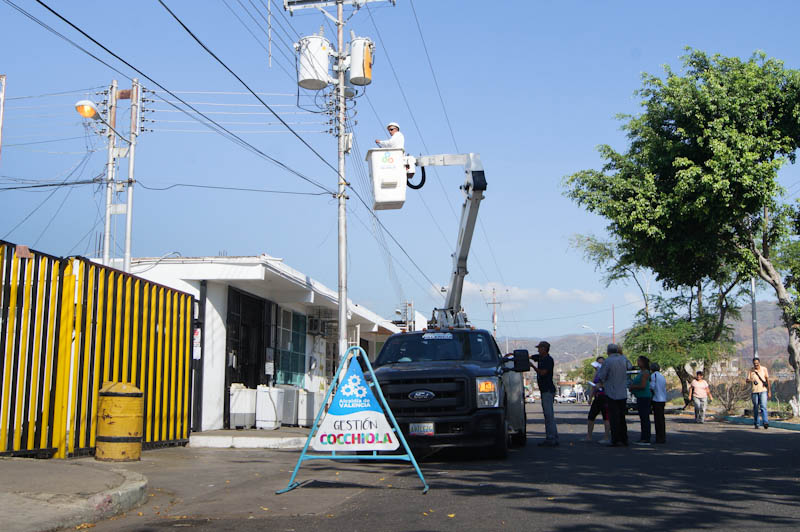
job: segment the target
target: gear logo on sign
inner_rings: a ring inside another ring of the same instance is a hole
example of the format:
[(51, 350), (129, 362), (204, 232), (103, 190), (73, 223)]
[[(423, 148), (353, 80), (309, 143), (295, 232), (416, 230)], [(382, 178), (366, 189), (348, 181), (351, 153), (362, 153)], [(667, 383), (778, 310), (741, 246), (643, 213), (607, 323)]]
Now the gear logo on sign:
[(367, 394), (367, 390), (365, 386), (361, 385), (361, 377), (355, 375), (351, 375), (346, 383), (342, 386), (342, 394), (347, 397), (364, 398)]

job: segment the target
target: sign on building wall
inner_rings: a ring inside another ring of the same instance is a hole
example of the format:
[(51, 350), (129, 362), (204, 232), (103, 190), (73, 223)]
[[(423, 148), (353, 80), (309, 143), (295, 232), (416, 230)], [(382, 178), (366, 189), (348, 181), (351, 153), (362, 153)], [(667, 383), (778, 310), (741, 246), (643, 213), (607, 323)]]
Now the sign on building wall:
[(312, 449), (319, 451), (343, 451), (396, 450), (400, 444), (379, 403), (365, 379), (357, 359), (353, 358), (345, 375), (334, 396), (330, 406), (312, 442)]

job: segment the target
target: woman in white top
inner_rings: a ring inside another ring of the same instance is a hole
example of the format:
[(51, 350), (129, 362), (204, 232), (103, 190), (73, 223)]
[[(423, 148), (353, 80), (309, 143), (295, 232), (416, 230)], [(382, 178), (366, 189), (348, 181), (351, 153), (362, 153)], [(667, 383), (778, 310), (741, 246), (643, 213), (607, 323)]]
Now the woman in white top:
[(664, 412), (667, 399), (666, 382), (664, 375), (660, 373), (660, 366), (654, 362), (651, 366), (650, 386), (653, 393), (652, 403), (653, 407), (655, 431), (656, 435), (655, 443), (660, 444), (665, 443), (665, 419)]

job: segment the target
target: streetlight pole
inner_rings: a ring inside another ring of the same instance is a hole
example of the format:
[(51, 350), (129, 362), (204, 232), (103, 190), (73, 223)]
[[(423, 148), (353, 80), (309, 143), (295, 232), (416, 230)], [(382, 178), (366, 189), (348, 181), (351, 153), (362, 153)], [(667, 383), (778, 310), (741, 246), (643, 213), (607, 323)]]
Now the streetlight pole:
[(585, 324), (581, 327), (587, 329), (594, 333), (596, 337), (596, 345), (595, 356), (599, 356), (599, 334), (592, 328)]

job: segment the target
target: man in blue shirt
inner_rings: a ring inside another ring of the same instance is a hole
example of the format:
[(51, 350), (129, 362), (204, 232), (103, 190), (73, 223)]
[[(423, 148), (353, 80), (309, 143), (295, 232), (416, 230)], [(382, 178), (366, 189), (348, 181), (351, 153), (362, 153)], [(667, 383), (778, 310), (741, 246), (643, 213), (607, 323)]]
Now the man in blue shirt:
[(541, 395), (541, 401), (543, 413), (545, 420), (546, 439), (538, 444), (539, 446), (556, 447), (559, 443), (557, 428), (554, 416), (554, 401), (556, 390), (553, 380), (554, 361), (549, 354), (550, 345), (547, 341), (542, 341), (536, 346), (538, 354), (531, 358), (539, 364), (533, 367), (537, 374), (537, 382)]

